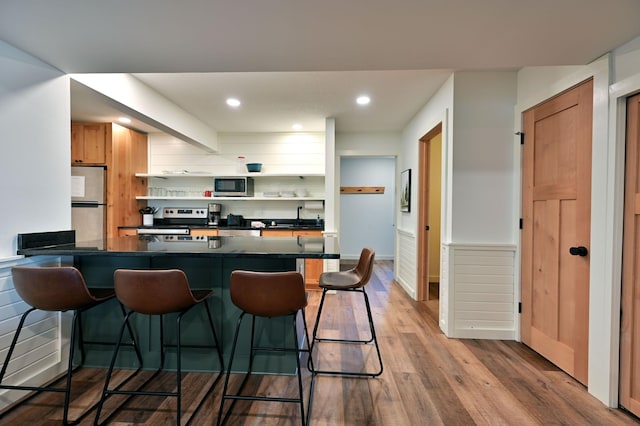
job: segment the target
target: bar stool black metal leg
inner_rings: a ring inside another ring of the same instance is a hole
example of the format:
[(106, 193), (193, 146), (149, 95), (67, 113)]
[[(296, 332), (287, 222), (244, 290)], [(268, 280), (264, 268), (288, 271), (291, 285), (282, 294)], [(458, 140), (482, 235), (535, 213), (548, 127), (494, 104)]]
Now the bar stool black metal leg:
[[(302, 426), (305, 426), (306, 421), (304, 403), (304, 399), (302, 383), (302, 370), (301, 370), (299, 353), (295, 352), (296, 364), (296, 369), (298, 385), (299, 402), (301, 414), (301, 422)], [(293, 339), (294, 351), (297, 351), (298, 338), (297, 329), (296, 318), (295, 314), (292, 321), (293, 331)]]
[(376, 377), (382, 374), (383, 370), (383, 366), (381, 354), (375, 331), (371, 309), (368, 297), (364, 288), (359, 289), (353, 289), (337, 290), (337, 291), (362, 293), (367, 313), (367, 318), (370, 330), (370, 338), (361, 340), (355, 339), (323, 338), (317, 336), (317, 330), (318, 330), (326, 293), (329, 289), (324, 289), (319, 306), (312, 336), (312, 343), (311, 350), (313, 350), (318, 342), (328, 342), (346, 344), (368, 344), (373, 342), (374, 344), (379, 364), (379, 370), (371, 373), (366, 372), (362, 372), (334, 370), (323, 370), (315, 369), (309, 361), (307, 367), (317, 374), (323, 374), (338, 375), (358, 377)]
[[(312, 367), (308, 370), (313, 374), (311, 374), (309, 395), (307, 407), (307, 413), (306, 422), (308, 426), (310, 423), (311, 414), (313, 398), (315, 383), (315, 373), (313, 373), (314, 366), (313, 366), (311, 341), (310, 340), (308, 331), (306, 318), (305, 309), (302, 309), (301, 312), (303, 322), (304, 332), (304, 337), (306, 341), (307, 347), (307, 365)], [(298, 362), (298, 371), (301, 371), (300, 365)], [(297, 339), (296, 342), (297, 345)]]
[(182, 375), (181, 372), (181, 320), (183, 313), (180, 313), (177, 317), (176, 321), (177, 331), (177, 372), (176, 370), (177, 382), (177, 425), (180, 426), (181, 412), (181, 395), (182, 397), (181, 388)]
[[(23, 314), (21, 318), (18, 326), (8, 350), (6, 357), (1, 370), (0, 371), (0, 384), (4, 379), (6, 373), (8, 366), (10, 360), (25, 322), (27, 316), (37, 308), (31, 308)], [(0, 385), (0, 388), (9, 389), (11, 388), (5, 385)]]
[[(133, 331), (129, 322), (125, 321), (126, 326), (131, 339), (130, 345), (134, 348), (135, 353), (138, 360), (140, 370), (143, 366), (143, 359), (138, 345), (135, 338)], [(123, 317), (126, 317), (127, 314), (125, 309), (121, 302), (118, 301)]]
[(224, 362), (220, 344), (218, 338), (213, 319), (208, 303), (204, 302), (209, 322), (217, 352), (218, 358), (220, 365), (220, 374), (224, 373)]
[(101, 413), (104, 402), (109, 394), (109, 385), (119, 350), (121, 345), (121, 341), (126, 327), (132, 312), (130, 312), (125, 315), (124, 323), (122, 324), (114, 352), (108, 369), (104, 384), (103, 389), (102, 395), (97, 407), (96, 415), (94, 421), (94, 425), (98, 425), (99, 423)]
[(379, 376), (383, 371), (383, 364), (380, 350), (374, 325), (373, 318), (370, 305), (368, 296), (363, 288), (362, 292), (364, 299), (366, 307), (371, 334), (371, 340), (368, 342), (373, 341), (375, 346), (380, 368), (375, 374), (374, 372), (372, 377)]
[[(224, 406), (227, 393), (231, 370), (236, 350), (239, 332), (245, 312), (242, 312), (237, 320), (236, 329), (234, 334), (234, 338), (232, 343), (231, 352), (228, 364), (222, 392), (221, 397), (221, 401), (217, 421), (217, 425), (221, 425), (231, 411), (233, 407), (235, 400), (233, 400), (231, 406), (228, 410), (227, 414), (223, 418)], [(245, 379), (243, 382), (247, 380), (245, 375)]]
[[(81, 356), (80, 365), (83, 365), (85, 361), (86, 351), (85, 353), (84, 343), (84, 339), (82, 321), (82, 317), (81, 312), (78, 312), (77, 315), (78, 328), (77, 331), (79, 335), (79, 340), (78, 338), (79, 343), (78, 345), (80, 350)], [(73, 345), (71, 350), (73, 351)], [(74, 317), (76, 316), (74, 312)]]

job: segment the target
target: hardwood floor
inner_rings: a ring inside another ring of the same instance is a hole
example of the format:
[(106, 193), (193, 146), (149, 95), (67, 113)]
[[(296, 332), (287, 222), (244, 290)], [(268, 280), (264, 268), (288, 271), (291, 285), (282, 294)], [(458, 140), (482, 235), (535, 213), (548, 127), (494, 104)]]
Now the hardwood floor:
[[(587, 393), (583, 386), (523, 345), (512, 341), (465, 340), (447, 339), (438, 328), (437, 301), (413, 302), (393, 280), (392, 261), (376, 261), (374, 274), (367, 288), (371, 303), (384, 363), (384, 373), (376, 379), (347, 378), (320, 376), (316, 378), (311, 420), (311, 425), (544, 425), (555, 424), (578, 425), (619, 425), (640, 424), (639, 420), (620, 410), (608, 408)], [(116, 425), (152, 425), (175, 424), (175, 398), (134, 397), (108, 417), (108, 423)], [(59, 425), (62, 418), (62, 395), (49, 393), (35, 396), (0, 416), (0, 425)], [(238, 402), (227, 423), (231, 425), (300, 425), (299, 409), (295, 404)], [(342, 332), (366, 336), (368, 332), (361, 298), (352, 300), (349, 293), (327, 299), (324, 333)], [(98, 398), (105, 372), (101, 370), (81, 369), (75, 374), (70, 418), (74, 419)], [(318, 361), (325, 367), (341, 365), (356, 365), (365, 361), (368, 367), (375, 367), (375, 355), (371, 348), (345, 348), (325, 343)], [(183, 422), (192, 414), (196, 402), (215, 375), (188, 373), (183, 380)], [(246, 387), (263, 395), (293, 394), (297, 388), (291, 377), (268, 377), (253, 378)], [(191, 420), (192, 425), (210, 425), (216, 422), (222, 383), (218, 383)], [(312, 328), (320, 293), (313, 293), (307, 311), (309, 328)], [(153, 385), (171, 389), (175, 375), (170, 373), (163, 374)], [(105, 406), (103, 420), (120, 402), (117, 396), (111, 398)], [(81, 425), (93, 424), (95, 409), (80, 421)], [(309, 373), (305, 370), (305, 391), (309, 389)]]

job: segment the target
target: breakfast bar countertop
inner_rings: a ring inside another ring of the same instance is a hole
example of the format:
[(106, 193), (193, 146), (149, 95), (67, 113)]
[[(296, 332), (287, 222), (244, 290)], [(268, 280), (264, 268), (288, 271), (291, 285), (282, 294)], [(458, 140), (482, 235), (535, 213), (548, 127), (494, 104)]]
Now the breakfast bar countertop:
[(98, 255), (121, 256), (160, 256), (164, 255), (202, 257), (226, 257), (230, 258), (245, 257), (256, 257), (340, 259), (339, 246), (337, 237), (292, 237), (274, 238), (235, 236), (231, 237), (202, 237), (180, 240), (184, 236), (175, 235), (168, 239), (163, 236), (150, 235), (136, 236), (119, 237), (107, 240), (32, 246), (28, 248), (23, 247), (18, 249), (17, 254), (28, 256), (43, 255), (66, 256), (85, 256)]

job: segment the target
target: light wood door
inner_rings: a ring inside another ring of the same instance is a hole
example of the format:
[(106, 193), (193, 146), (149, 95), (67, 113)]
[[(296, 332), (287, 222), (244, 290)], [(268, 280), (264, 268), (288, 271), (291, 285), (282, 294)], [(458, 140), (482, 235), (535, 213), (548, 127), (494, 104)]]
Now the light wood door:
[[(441, 145), (442, 125), (441, 122), (420, 138), (419, 150), (418, 201), (418, 227), (419, 231), (418, 236), (417, 300), (429, 300), (430, 293), (429, 288), (430, 283), (431, 269), (439, 271), (439, 264), (431, 264), (432, 250), (440, 251), (440, 228), (439, 224), (440, 194), (440, 177), (434, 175), (433, 164), (441, 161), (441, 151), (437, 149), (437, 158), (433, 159), (434, 143)], [(437, 219), (438, 223), (434, 223), (434, 210), (438, 210)], [(441, 174), (440, 166), (435, 173)], [(434, 203), (434, 196), (439, 199)]]
[(523, 213), (521, 281), (522, 312), (521, 319), (521, 340), (581, 382), (586, 384), (588, 371), (589, 268), (591, 167), (592, 112), (593, 92), (592, 79), (581, 84), (523, 113), (524, 134), (522, 187)]
[(622, 309), (621, 325), (620, 370), (620, 404), (634, 414), (640, 417), (640, 174), (638, 170), (640, 163), (640, 94), (629, 99), (627, 105), (627, 127), (625, 183), (624, 235), (623, 252)]

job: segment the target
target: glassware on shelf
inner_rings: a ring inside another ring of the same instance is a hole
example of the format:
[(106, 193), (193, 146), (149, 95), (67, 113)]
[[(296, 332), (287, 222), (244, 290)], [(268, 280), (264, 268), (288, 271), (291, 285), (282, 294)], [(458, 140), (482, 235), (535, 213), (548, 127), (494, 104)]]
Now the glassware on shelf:
[(237, 159), (236, 172), (242, 174), (242, 173), (246, 173), (247, 169), (246, 168), (246, 157), (242, 155), (241, 155), (237, 157)]

